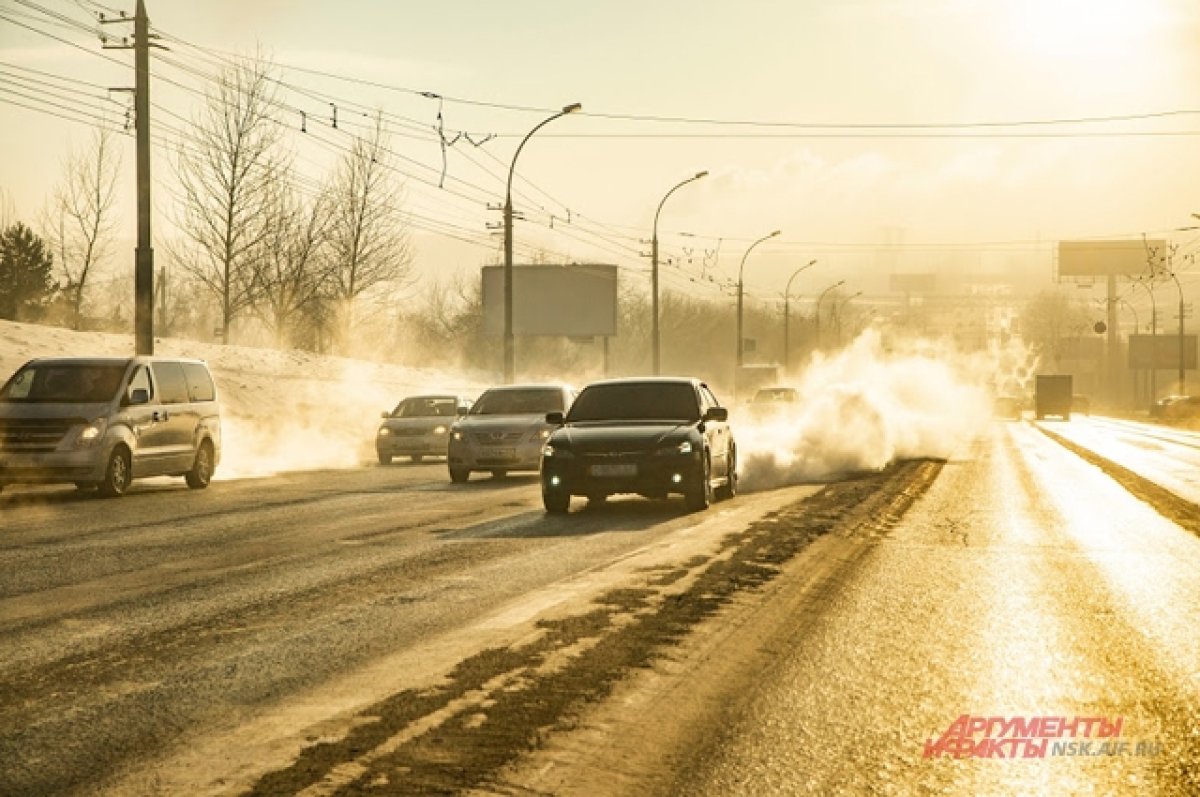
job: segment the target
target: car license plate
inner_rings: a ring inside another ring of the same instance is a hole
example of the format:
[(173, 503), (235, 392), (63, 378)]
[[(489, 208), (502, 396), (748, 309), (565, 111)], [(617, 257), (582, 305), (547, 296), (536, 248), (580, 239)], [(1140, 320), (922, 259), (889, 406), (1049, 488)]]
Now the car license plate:
[(516, 460), (516, 452), (515, 448), (486, 448), (481, 451), (483, 459), (508, 460)]
[(632, 477), (637, 475), (637, 465), (634, 463), (604, 463), (591, 465), (591, 475), (597, 477)]

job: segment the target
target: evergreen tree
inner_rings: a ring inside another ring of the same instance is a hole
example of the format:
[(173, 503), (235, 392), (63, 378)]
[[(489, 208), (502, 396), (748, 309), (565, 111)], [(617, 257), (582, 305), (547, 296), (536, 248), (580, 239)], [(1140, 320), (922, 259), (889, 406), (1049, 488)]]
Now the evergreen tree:
[(20, 221), (0, 231), (0, 319), (19, 320), (35, 320), (56, 292), (52, 276), (53, 258), (44, 241)]

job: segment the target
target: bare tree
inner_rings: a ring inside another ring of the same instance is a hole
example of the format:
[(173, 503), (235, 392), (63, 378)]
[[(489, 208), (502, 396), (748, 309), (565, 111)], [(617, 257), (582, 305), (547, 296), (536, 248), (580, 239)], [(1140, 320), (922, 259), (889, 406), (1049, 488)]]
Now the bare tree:
[(322, 193), (306, 206), (296, 191), (289, 189), (287, 181), (280, 181), (262, 258), (258, 269), (259, 285), (254, 305), (261, 319), (272, 331), (279, 345), (284, 344), (289, 333), (302, 318), (305, 311), (328, 296), (331, 272), (331, 262), (328, 251), (330, 204), (328, 195)]
[(59, 269), (64, 280), (65, 297), (70, 307), (73, 329), (81, 329), (84, 297), (88, 282), (111, 250), (115, 219), (114, 209), (121, 158), (110, 131), (102, 127), (93, 129), (91, 146), (72, 152), (66, 162), (62, 181), (55, 190), (45, 220), (50, 245), (58, 256)]
[(411, 266), (411, 249), (405, 221), (400, 211), (401, 188), (395, 183), (381, 115), (377, 115), (374, 127), (369, 136), (358, 138), (336, 172), (331, 193), (333, 203), (330, 232), (330, 241), (333, 260), (332, 289), (341, 316), (340, 324), (343, 341), (347, 340), (354, 323), (355, 304), (366, 294), (387, 284), (400, 285), (407, 280)]
[(280, 146), (282, 130), (271, 116), (279, 108), (267, 63), (260, 59), (240, 61), (226, 68), (218, 78), (216, 88), (207, 94), (207, 102), (178, 153), (178, 172), (180, 187), (178, 224), (185, 242), (174, 254), (181, 266), (215, 297), (220, 307), (222, 342), (228, 342), (231, 322), (254, 303), (259, 286), (257, 266), (269, 239), (272, 206), (276, 202), (275, 185), (287, 163)]

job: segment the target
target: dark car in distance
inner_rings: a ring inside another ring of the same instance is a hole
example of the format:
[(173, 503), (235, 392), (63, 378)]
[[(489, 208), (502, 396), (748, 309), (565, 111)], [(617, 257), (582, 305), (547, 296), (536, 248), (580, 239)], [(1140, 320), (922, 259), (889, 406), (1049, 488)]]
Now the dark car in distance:
[(582, 496), (599, 503), (612, 494), (632, 493), (651, 498), (664, 498), (671, 494), (682, 494), (689, 511), (705, 510), (718, 497), (733, 497), (737, 484), (737, 448), (728, 420), (728, 414), (705, 383), (693, 378), (644, 378), (607, 380), (590, 384), (579, 393), (568, 413), (548, 413), (547, 421), (558, 426), (544, 445), (541, 466), (541, 483), (545, 511), (556, 514), (568, 512), (571, 496)]

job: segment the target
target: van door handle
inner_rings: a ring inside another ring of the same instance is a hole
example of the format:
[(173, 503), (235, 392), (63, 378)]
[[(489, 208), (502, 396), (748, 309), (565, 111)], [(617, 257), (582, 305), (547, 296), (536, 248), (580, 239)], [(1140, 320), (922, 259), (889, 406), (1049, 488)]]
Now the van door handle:
[(160, 411), (154, 411), (151, 417), (153, 421), (156, 422), (162, 421), (164, 422), (169, 420), (169, 413), (166, 411), (158, 412)]

